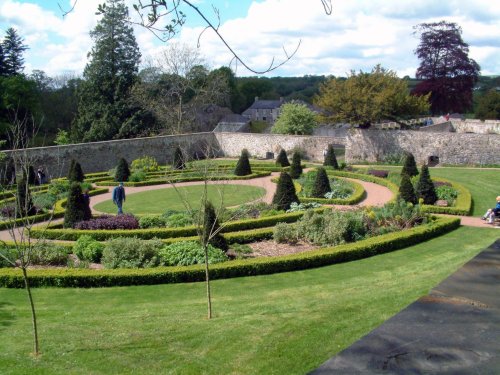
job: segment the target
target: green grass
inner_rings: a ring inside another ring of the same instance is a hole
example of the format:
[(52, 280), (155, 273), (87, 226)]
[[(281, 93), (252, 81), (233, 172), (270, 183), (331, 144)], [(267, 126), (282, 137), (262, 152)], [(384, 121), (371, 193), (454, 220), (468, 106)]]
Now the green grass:
[[(128, 195), (123, 206), (124, 212), (136, 214), (160, 214), (164, 212), (168, 209), (177, 210), (186, 210), (182, 201), (181, 196), (187, 200), (192, 207), (199, 207), (200, 203), (200, 197), (202, 196), (204, 187), (203, 185), (193, 185), (195, 186), (178, 187), (180, 194), (173, 188), (160, 189), (131, 194)], [(220, 206), (221, 196), (225, 207), (238, 205), (261, 198), (265, 193), (265, 189), (260, 187), (238, 185), (223, 184), (219, 185), (211, 185), (207, 186), (208, 198), (216, 207)], [(116, 213), (116, 207), (111, 200), (97, 204), (95, 207), (96, 210), (109, 213)]]
[(42, 356), (36, 361), (30, 357), (31, 344), (29, 311), (25, 291), (0, 289), (0, 368), (2, 374), (124, 374), (140, 373), (207, 374), (302, 374), (317, 367), (332, 355), (342, 350), (428, 291), (497, 238), (500, 231), (493, 229), (461, 228), (444, 236), (407, 249), (358, 261), (304, 271), (264, 276), (213, 281), (214, 319), (207, 321), (203, 283), (94, 289), (39, 288), (33, 291), (38, 310)]

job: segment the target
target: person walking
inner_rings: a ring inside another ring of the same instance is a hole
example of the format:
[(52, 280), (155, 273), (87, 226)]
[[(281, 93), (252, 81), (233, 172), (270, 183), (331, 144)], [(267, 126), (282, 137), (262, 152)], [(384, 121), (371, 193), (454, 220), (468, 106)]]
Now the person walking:
[(118, 210), (118, 214), (123, 214), (122, 207), (122, 205), (125, 200), (126, 199), (124, 186), (123, 182), (120, 182), (118, 186), (113, 189), (112, 197), (113, 203), (117, 206)]

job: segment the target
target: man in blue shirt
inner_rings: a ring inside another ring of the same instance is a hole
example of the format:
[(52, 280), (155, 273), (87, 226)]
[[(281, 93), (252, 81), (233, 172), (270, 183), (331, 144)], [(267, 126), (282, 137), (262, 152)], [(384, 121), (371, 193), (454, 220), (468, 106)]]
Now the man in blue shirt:
[(484, 220), (488, 219), (489, 224), (490, 223), (493, 223), (495, 215), (499, 215), (500, 213), (500, 196), (497, 196), (496, 201), (497, 202), (495, 207), (491, 209), (488, 209), (488, 210), (482, 218)]
[(125, 191), (123, 182), (120, 182), (118, 186), (113, 189), (112, 198), (113, 201), (116, 206), (117, 204), (118, 210), (118, 214), (123, 214), (122, 207), (122, 205), (125, 200)]

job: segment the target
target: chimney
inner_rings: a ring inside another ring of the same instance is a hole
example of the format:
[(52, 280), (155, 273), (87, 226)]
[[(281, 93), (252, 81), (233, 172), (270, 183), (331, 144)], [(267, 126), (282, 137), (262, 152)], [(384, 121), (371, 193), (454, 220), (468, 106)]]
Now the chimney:
[(257, 96), (255, 96), (255, 101), (256, 103), (259, 99), (259, 97)]

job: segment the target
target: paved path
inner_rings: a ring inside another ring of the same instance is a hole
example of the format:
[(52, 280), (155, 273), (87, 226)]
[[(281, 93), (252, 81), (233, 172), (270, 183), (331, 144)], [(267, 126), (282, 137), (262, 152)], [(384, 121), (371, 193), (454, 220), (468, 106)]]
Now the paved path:
[(500, 279), (500, 239), (493, 244), (482, 252), (432, 290), (428, 295), (421, 298), (315, 370), (310, 373), (316, 375), (334, 374), (500, 374), (500, 295), (498, 286)]

